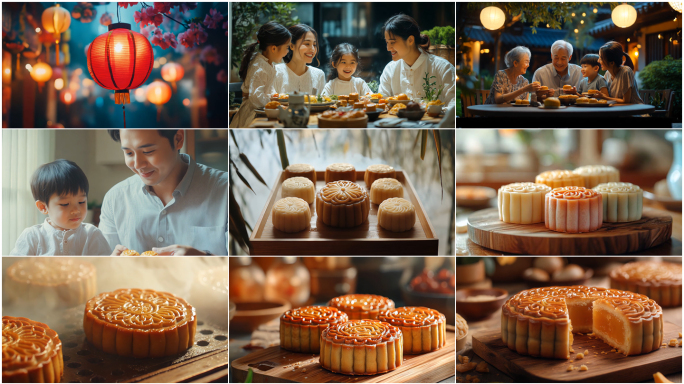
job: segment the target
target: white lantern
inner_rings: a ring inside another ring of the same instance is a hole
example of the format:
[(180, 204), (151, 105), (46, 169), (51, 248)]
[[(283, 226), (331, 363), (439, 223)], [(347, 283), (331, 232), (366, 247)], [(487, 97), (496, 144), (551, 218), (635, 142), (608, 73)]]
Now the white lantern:
[(635, 23), (637, 18), (637, 14), (636, 10), (633, 6), (626, 4), (621, 4), (612, 11), (612, 20), (615, 25), (621, 28), (626, 28), (631, 26)]
[(485, 8), (481, 11), (480, 18), (483, 26), (487, 29), (492, 30), (496, 30), (500, 28), (504, 25), (505, 21), (505, 15), (503, 11), (497, 7), (491, 6)]
[(682, 2), (669, 2), (670, 6), (676, 11), (680, 13), (682, 13)]

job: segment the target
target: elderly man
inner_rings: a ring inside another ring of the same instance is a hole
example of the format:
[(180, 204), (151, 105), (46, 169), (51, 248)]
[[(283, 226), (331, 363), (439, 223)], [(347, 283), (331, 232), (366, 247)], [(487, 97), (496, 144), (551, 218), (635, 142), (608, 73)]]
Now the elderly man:
[[(536, 70), (533, 76), (533, 82), (536, 81), (540, 82), (541, 86), (546, 86), (554, 93), (548, 96), (556, 96), (560, 95), (564, 85), (571, 85), (576, 93), (576, 86), (582, 78), (581, 67), (577, 65), (569, 63), (572, 57), (573, 49), (571, 44), (562, 40), (558, 40), (552, 45), (551, 49), (552, 63), (544, 65)], [(535, 93), (532, 98), (536, 98)]]

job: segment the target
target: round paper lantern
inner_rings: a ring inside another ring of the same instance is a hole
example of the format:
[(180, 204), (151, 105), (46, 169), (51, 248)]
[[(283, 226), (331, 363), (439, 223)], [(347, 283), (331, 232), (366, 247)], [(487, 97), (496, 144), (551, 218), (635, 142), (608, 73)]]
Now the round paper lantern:
[(35, 65), (30, 73), (31, 77), (38, 83), (39, 87), (39, 91), (42, 91), (42, 88), (45, 82), (51, 79), (53, 73), (51, 65), (41, 62), (40, 62)]
[(637, 13), (636, 9), (632, 6), (628, 4), (621, 4), (615, 8), (612, 12), (612, 20), (615, 25), (621, 28), (626, 28), (632, 26), (635, 22), (637, 18)]
[(670, 6), (676, 11), (680, 13), (682, 13), (682, 2), (669, 2)]
[(496, 30), (503, 26), (505, 22), (505, 15), (503, 11), (497, 7), (491, 6), (485, 8), (481, 11), (480, 18), (483, 25), (486, 29)]
[(59, 46), (60, 34), (64, 32), (69, 28), (71, 21), (71, 17), (69, 11), (57, 4), (56, 6), (50, 7), (44, 10), (41, 17), (42, 24), (44, 30), (54, 35), (56, 46), (56, 64), (59, 65)]
[(89, 72), (93, 80), (103, 88), (115, 91), (115, 104), (130, 104), (129, 90), (139, 87), (147, 80), (153, 67), (154, 57), (152, 48), (147, 38), (140, 34), (130, 30), (130, 24), (124, 23), (109, 24), (109, 31), (97, 37), (90, 45), (87, 52), (87, 63)]
[(168, 84), (160, 80), (156, 80), (147, 86), (147, 100), (156, 105), (157, 105), (157, 121), (159, 121), (162, 105), (168, 102), (171, 96), (171, 89)]
[(73, 103), (76, 101), (76, 96), (75, 92), (68, 88), (66, 88), (60, 92), (60, 99), (63, 103), (67, 105), (67, 108)]
[(173, 87), (175, 93), (177, 91), (176, 82), (182, 79), (184, 75), (184, 69), (180, 64), (171, 62), (162, 66), (161, 71), (162, 78), (166, 81), (171, 83)]

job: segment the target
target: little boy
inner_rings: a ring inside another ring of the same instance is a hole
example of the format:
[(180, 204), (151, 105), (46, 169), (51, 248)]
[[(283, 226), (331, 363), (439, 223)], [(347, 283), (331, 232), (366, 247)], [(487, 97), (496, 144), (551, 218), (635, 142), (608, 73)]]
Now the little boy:
[(598, 62), (599, 56), (595, 54), (587, 54), (580, 60), (581, 68), (581, 73), (583, 77), (580, 81), (577, 87), (577, 93), (581, 94), (589, 91), (590, 89), (599, 91), (606, 96), (609, 96), (606, 79), (597, 72), (600, 70), (600, 66)]
[(17, 256), (50, 255), (85, 255), (89, 256), (110, 255), (112, 251), (105, 238), (98, 228), (91, 224), (82, 222), (87, 212), (87, 197), (89, 186), (87, 178), (83, 171), (74, 162), (62, 159), (42, 165), (33, 173), (30, 184), (36, 206), (41, 213), (48, 215), (44, 222), (25, 229), (19, 237), (10, 255)]

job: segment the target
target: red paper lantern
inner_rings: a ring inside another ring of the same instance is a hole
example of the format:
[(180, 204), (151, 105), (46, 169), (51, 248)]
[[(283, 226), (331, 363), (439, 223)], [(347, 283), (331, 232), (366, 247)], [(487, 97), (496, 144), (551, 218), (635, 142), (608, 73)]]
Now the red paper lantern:
[(154, 57), (152, 48), (147, 38), (140, 34), (130, 30), (130, 24), (124, 23), (109, 24), (109, 31), (97, 37), (90, 45), (87, 51), (87, 61), (88, 69), (92, 78), (97, 84), (106, 89), (115, 90), (115, 104), (130, 104), (130, 97), (129, 90), (139, 87), (147, 80), (153, 67)]

